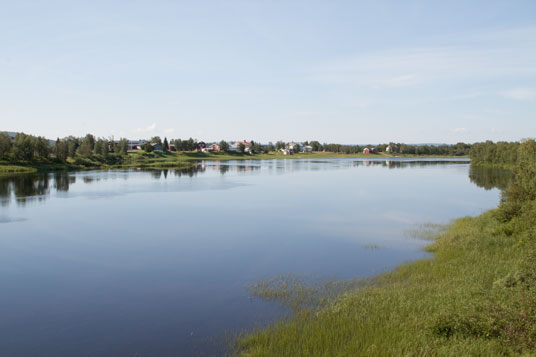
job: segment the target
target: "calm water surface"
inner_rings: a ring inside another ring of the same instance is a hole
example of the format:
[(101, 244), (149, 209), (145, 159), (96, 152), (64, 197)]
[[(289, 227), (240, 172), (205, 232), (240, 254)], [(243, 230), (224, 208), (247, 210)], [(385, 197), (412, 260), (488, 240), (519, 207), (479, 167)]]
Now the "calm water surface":
[[(29, 175), (0, 178), (0, 355), (12, 356), (157, 355), (210, 355), (224, 353), (226, 334), (265, 324), (285, 312), (275, 304), (251, 298), (245, 287), (259, 280), (290, 273), (317, 279), (347, 279), (378, 274), (404, 262), (429, 256), (421, 250), (425, 242), (410, 238), (404, 232), (423, 223), (446, 223), (457, 217), (478, 214), (497, 205), (500, 193), (491, 174), (471, 171), (467, 162), (394, 160), (329, 159), (325, 160), (286, 160), (200, 163), (194, 171), (98, 171), (63, 174)], [(371, 244), (379, 245), (380, 249), (366, 249)]]

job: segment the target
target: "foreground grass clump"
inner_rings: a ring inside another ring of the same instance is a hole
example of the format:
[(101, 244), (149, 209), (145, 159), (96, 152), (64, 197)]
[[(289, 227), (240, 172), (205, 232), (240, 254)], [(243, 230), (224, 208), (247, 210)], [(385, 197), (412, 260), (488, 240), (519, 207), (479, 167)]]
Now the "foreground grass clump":
[(499, 355), (534, 350), (536, 339), (536, 288), (530, 279), (536, 275), (528, 252), (534, 252), (534, 245), (524, 241), (527, 237), (534, 241), (534, 232), (514, 237), (503, 233), (495, 210), (476, 218), (464, 218), (455, 222), (429, 249), (435, 253), (435, 258), (401, 266), (393, 272), (378, 277), (376, 283), (339, 296), (321, 309), (302, 309), (289, 320), (276, 323), (267, 329), (254, 332), (240, 338), (237, 343), (238, 352), (248, 355), (397, 355), (406, 354)]
[[(536, 142), (528, 141), (520, 146), (515, 178), (505, 193), (500, 206), (477, 217), (461, 218), (445, 229), (427, 249), (435, 253), (433, 259), (422, 260), (398, 267), (395, 271), (376, 277), (373, 283), (343, 293), (316, 307), (305, 304), (289, 319), (277, 322), (265, 329), (254, 331), (238, 338), (233, 350), (236, 354), (251, 356), (288, 356), (301, 355), (344, 356), (379, 355), (384, 356), (417, 355), (469, 355), (482, 356), (505, 355), (536, 355)], [(261, 294), (270, 297), (264, 286)]]

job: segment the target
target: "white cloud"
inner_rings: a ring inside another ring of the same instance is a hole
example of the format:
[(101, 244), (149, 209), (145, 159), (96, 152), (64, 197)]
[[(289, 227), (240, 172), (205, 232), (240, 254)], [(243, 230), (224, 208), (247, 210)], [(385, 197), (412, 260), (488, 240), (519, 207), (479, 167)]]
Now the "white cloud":
[(528, 88), (516, 88), (512, 89), (500, 92), (501, 95), (508, 98), (521, 101), (532, 100), (536, 99), (536, 90)]
[(175, 132), (175, 128), (168, 128), (163, 131), (167, 134), (171, 134)]
[(156, 125), (157, 124), (153, 123), (152, 124), (148, 126), (145, 128), (137, 128), (136, 131), (139, 132), (144, 133), (151, 132), (155, 131), (156, 127)]

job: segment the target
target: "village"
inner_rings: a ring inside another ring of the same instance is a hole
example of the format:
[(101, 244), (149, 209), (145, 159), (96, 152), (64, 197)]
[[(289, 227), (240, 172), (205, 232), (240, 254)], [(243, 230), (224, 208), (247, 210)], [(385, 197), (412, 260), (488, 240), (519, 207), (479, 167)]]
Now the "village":
[[(298, 153), (311, 153), (314, 151), (327, 151), (319, 145), (321, 150), (314, 150), (313, 146), (306, 142), (279, 142), (275, 145), (271, 143), (267, 144), (256, 144), (252, 141), (243, 140), (241, 141), (222, 141), (218, 143), (206, 143), (202, 141), (195, 141), (193, 150), (201, 152), (235, 152), (251, 154), (257, 153), (261, 151), (267, 152), (274, 151), (283, 153), (285, 155), (292, 155)], [(182, 151), (172, 142), (167, 144), (167, 148), (164, 147), (167, 142), (167, 138), (162, 143), (157, 136), (157, 140), (145, 141), (147, 140), (129, 140), (127, 143), (129, 152), (147, 150), (148, 146), (152, 146), (152, 150), (165, 150), (173, 152)], [(371, 147), (366, 147), (361, 151), (365, 154), (377, 154), (376, 148)], [(390, 152), (391, 148), (389, 144), (384, 151)]]
[(158, 135), (148, 139), (131, 140), (124, 138), (118, 140), (113, 137), (97, 137), (89, 133), (83, 137), (70, 136), (53, 140), (40, 136), (35, 136), (17, 132), (0, 131), (0, 159), (6, 160), (12, 163), (22, 160), (28, 162), (35, 158), (51, 158), (64, 163), (68, 157), (73, 159), (78, 155), (84, 156), (93, 155), (106, 157), (112, 154), (127, 155), (127, 153), (149, 153), (154, 151), (169, 152), (226, 153), (232, 155), (246, 155), (269, 154), (277, 153), (283, 155), (318, 153), (365, 155), (385, 154), (392, 155), (400, 154), (409, 155), (430, 155), (463, 156), (469, 153), (472, 144), (461, 143), (453, 144), (406, 144), (393, 142), (374, 145), (368, 144), (364, 145), (352, 144), (321, 143), (317, 140), (300, 142), (280, 140), (274, 143), (270, 142), (266, 144), (251, 140), (208, 142), (191, 138), (187, 139), (161, 139)]

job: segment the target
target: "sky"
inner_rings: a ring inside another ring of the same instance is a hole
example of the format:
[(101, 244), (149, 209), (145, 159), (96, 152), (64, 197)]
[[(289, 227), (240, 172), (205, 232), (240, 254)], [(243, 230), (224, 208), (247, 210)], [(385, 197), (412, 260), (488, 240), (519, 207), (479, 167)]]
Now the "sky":
[(398, 142), (413, 143), (444, 143), (515, 140), (536, 136), (536, 0), (436, 1), (278, 0), (214, 1), (98, 1), (18, 1), (0, 0), (0, 130), (19, 131), (52, 138), (91, 133), (100, 137), (150, 138), (157, 135), (170, 138), (193, 138), (206, 141), (249, 139), (263, 142), (312, 140), (350, 144)]

